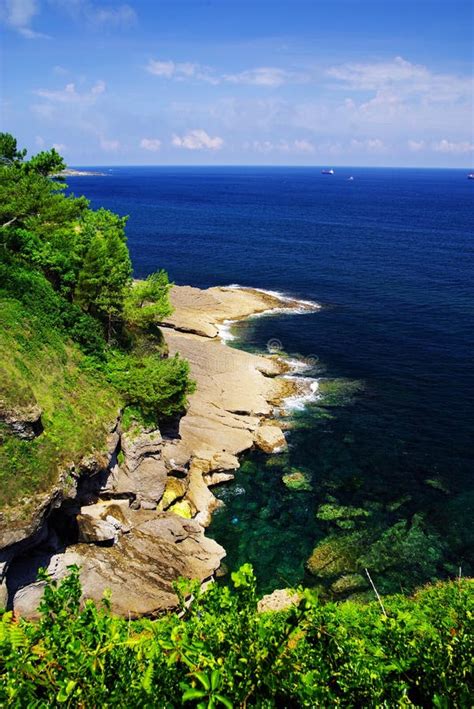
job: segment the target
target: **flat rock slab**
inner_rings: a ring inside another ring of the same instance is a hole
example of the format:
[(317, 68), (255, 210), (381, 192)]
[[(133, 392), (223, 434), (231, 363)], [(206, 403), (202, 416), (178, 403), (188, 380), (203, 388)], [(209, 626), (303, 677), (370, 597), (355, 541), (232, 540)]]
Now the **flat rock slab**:
[(219, 324), (227, 320), (236, 320), (245, 318), (255, 314), (282, 307), (294, 308), (296, 303), (288, 301), (282, 302), (280, 298), (256, 290), (216, 287), (203, 290), (187, 286), (174, 286), (170, 293), (170, 299), (175, 312), (163, 322), (167, 325), (185, 331), (212, 338), (216, 337), (219, 333)]
[(274, 360), (227, 347), (218, 341), (165, 328), (163, 331), (171, 356), (178, 352), (189, 361), (192, 378), (197, 382), (196, 392), (189, 398), (189, 409), (181, 420), (179, 429), (180, 441), (172, 456), (179, 461), (207, 451), (208, 454), (225, 453), (235, 456), (251, 447), (261, 418), (272, 413), (271, 401), (278, 393), (279, 381), (272, 378), (280, 372), (278, 364)]

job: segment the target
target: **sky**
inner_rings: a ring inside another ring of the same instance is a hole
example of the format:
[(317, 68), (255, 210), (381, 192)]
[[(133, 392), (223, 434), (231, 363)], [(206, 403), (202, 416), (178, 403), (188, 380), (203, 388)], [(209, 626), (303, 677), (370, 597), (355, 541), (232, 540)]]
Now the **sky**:
[(70, 165), (318, 165), (329, 167), (344, 165), (474, 168), (473, 46), (474, 30), (474, 0), (199, 0), (0, 0), (1, 63), (0, 72), (0, 130), (13, 133), (30, 154), (55, 146)]

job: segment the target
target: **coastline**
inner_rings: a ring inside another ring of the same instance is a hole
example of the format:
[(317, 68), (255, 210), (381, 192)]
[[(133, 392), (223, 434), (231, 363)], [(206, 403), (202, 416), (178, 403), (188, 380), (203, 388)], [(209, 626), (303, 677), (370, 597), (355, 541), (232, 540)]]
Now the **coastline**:
[[(112, 423), (105, 450), (84, 459), (77, 468), (66, 471), (71, 481), (67, 490), (53, 490), (51, 499), (34, 524), (33, 534), (26, 534), (7, 550), (1, 567), (5, 579), (0, 587), (6, 602), (23, 617), (35, 618), (45, 582), (35, 580), (38, 567), (45, 567), (54, 580), (63, 578), (72, 564), (79, 566), (83, 597), (99, 602), (109, 589), (113, 613), (127, 617), (153, 616), (176, 607), (178, 601), (173, 584), (180, 577), (195, 578), (204, 584), (214, 578), (227, 551), (204, 533), (216, 508), (222, 504), (211, 492), (213, 486), (233, 479), (241, 454), (255, 445), (269, 455), (287, 450), (285, 431), (289, 428), (284, 409), (309, 397), (312, 379), (297, 376), (305, 364), (273, 354), (254, 354), (227, 346), (222, 327), (238, 320), (287, 312), (302, 313), (316, 312), (321, 306), (254, 289), (227, 287), (204, 289), (175, 286), (170, 293), (174, 314), (160, 325), (171, 356), (178, 352), (189, 361), (192, 378), (197, 382), (197, 389), (189, 398), (189, 407), (173, 430), (127, 425), (120, 412)], [(58, 530), (77, 529), (77, 538), (58, 535)], [(51, 524), (50, 516), (53, 509), (55, 521)]]
[(219, 503), (209, 490), (213, 485), (231, 479), (240, 465), (238, 455), (255, 446), (267, 453), (276, 453), (287, 449), (284, 431), (290, 427), (282, 418), (312, 399), (315, 393), (315, 380), (299, 376), (307, 367), (305, 363), (275, 354), (253, 354), (226, 345), (233, 337), (229, 331), (233, 323), (250, 318), (273, 316), (283, 313), (306, 314), (320, 310), (319, 304), (292, 298), (279, 293), (232, 285), (202, 290), (185, 286), (175, 286), (171, 292), (171, 299), (174, 309), (173, 315), (163, 323), (162, 330), (171, 355), (179, 353), (189, 361), (192, 377), (197, 383), (197, 390), (189, 399), (189, 408), (179, 423), (179, 438), (165, 442), (163, 454), (168, 464), (189, 465), (190, 475), (197, 489), (190, 494), (190, 501), (197, 511), (196, 519), (205, 527), (210, 523), (212, 512)]

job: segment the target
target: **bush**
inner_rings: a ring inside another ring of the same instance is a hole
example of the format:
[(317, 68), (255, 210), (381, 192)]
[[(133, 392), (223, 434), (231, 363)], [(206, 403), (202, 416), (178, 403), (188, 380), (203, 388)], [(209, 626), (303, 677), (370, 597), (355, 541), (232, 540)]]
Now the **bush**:
[(36, 316), (37, 327), (39, 323), (49, 329), (58, 329), (75, 341), (86, 354), (94, 356), (99, 359), (103, 359), (105, 352), (105, 341), (100, 323), (95, 319), (82, 311), (79, 307), (68, 301), (55, 291), (50, 283), (42, 273), (32, 270), (4, 254), (3, 259), (0, 263), (0, 296), (12, 298), (21, 302), (28, 310), (29, 314)]
[[(25, 621), (8, 612), (0, 620), (0, 703), (5, 706), (56, 706), (179, 707), (188, 702), (197, 707), (333, 707), (385, 707), (404, 706), (469, 707), (474, 645), (473, 622), (473, 583), (469, 580), (442, 583), (422, 589), (412, 599), (399, 595), (385, 598), (386, 617), (376, 602), (362, 606), (352, 602), (322, 604), (311, 590), (300, 590), (301, 603), (287, 611), (258, 613), (254, 577), (250, 565), (245, 565), (232, 576), (233, 588), (212, 585), (202, 594), (198, 583), (183, 582), (178, 586), (183, 612), (180, 617), (171, 614), (154, 621), (145, 619), (130, 621), (112, 616), (107, 598), (100, 607), (87, 600), (81, 609), (78, 568), (72, 568), (70, 576), (60, 583), (47, 580), (39, 624)], [(184, 606), (184, 597), (193, 592), (194, 599), (189, 609)]]
[(144, 415), (156, 419), (171, 417), (184, 411), (187, 403), (187, 397), (194, 389), (194, 385), (189, 378), (189, 365), (187, 361), (180, 358), (178, 354), (171, 358), (163, 359), (155, 355), (139, 357), (116, 352), (109, 358), (108, 373), (109, 379), (118, 389), (128, 405), (138, 407)]

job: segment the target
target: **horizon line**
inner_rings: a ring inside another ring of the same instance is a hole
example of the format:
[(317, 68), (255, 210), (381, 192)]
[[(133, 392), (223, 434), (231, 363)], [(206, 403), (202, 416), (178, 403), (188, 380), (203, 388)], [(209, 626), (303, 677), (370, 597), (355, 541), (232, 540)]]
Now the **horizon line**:
[(459, 170), (474, 171), (474, 167), (460, 166), (398, 165), (381, 165), (379, 166), (347, 164), (342, 165), (334, 164), (316, 164), (312, 165), (290, 164), (271, 164), (263, 163), (259, 164), (251, 163), (227, 163), (211, 164), (207, 163), (201, 164), (185, 163), (187, 164), (177, 163), (109, 163), (69, 164), (68, 162), (66, 169), (73, 169), (107, 167), (107, 168), (120, 167), (166, 168), (219, 168), (223, 167), (262, 168), (289, 168), (312, 169), (403, 169), (408, 169)]

